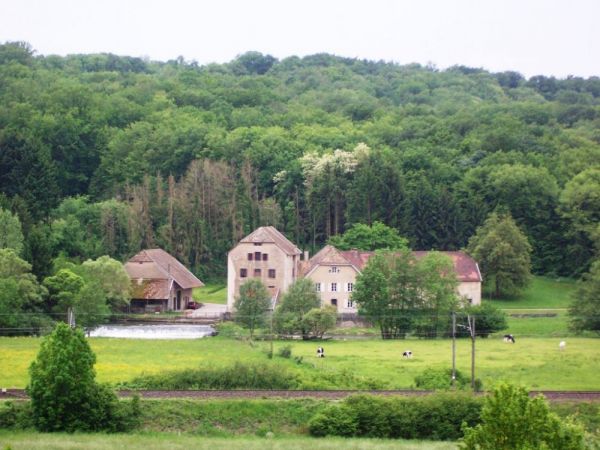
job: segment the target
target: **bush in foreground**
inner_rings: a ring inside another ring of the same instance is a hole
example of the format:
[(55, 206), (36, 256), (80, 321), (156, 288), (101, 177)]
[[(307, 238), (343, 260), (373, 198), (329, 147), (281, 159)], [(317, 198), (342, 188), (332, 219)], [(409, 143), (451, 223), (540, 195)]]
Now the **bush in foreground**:
[(93, 368), (95, 357), (81, 330), (74, 330), (64, 323), (59, 323), (51, 335), (45, 338), (35, 361), (31, 364), (30, 371), (31, 380), (27, 389), (30, 396), (33, 424), (39, 431), (121, 431), (132, 425), (138, 412), (137, 401), (132, 403), (132, 408), (123, 408), (112, 391), (106, 386), (97, 384), (95, 380), (95, 372)]
[(567, 450), (583, 450), (585, 446), (583, 429), (569, 420), (561, 420), (555, 413), (551, 412), (544, 397), (530, 398), (526, 389), (506, 384), (499, 384), (486, 399), (481, 414), (482, 422), (474, 427), (464, 426), (464, 439), (462, 448), (466, 450), (494, 450), (527, 449)]
[(388, 398), (366, 395), (351, 396), (337, 405), (315, 415), (309, 422), (309, 433), (314, 436), (344, 436), (411, 439), (454, 440), (462, 437), (461, 424), (465, 422), (473, 425), (478, 424), (482, 401), (470, 395), (445, 394), (421, 398)]

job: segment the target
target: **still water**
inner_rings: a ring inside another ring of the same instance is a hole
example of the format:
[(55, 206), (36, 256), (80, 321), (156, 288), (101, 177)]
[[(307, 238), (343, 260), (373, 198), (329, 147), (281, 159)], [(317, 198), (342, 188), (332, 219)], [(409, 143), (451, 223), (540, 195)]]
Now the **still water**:
[(96, 328), (90, 332), (90, 337), (106, 337), (121, 338), (144, 339), (193, 339), (200, 338), (212, 335), (215, 331), (213, 327), (206, 325), (159, 325), (145, 324), (143, 325), (104, 325)]

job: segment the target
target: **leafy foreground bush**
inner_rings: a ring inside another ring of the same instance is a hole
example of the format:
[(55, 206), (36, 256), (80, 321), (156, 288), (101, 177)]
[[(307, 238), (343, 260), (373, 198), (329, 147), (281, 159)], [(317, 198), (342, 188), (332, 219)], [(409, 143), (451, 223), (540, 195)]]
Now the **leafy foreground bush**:
[(96, 384), (94, 368), (95, 356), (80, 329), (75, 330), (63, 323), (59, 323), (51, 334), (44, 339), (36, 359), (29, 368), (31, 380), (27, 390), (31, 398), (31, 408), (34, 427), (41, 431), (123, 431), (135, 425), (135, 421), (139, 414), (139, 400), (135, 398), (128, 408), (118, 401), (116, 396), (107, 386)]
[(280, 365), (261, 363), (256, 364), (237, 362), (233, 365), (226, 367), (189, 369), (168, 372), (152, 375), (143, 375), (120, 385), (120, 387), (135, 389), (190, 390), (195, 389), (296, 389), (299, 385), (299, 380), (296, 374), (291, 373)]
[(470, 395), (460, 394), (445, 394), (420, 398), (387, 398), (367, 395), (351, 396), (336, 406), (332, 406), (314, 416), (309, 422), (309, 433), (314, 436), (346, 436), (388, 438), (443, 440), (455, 440), (462, 437), (461, 424), (464, 422), (473, 426), (479, 422), (482, 401)]
[(481, 414), (482, 422), (474, 427), (464, 426), (464, 440), (462, 448), (468, 450), (499, 450), (522, 449), (573, 450), (586, 449), (583, 428), (569, 420), (563, 420), (556, 414), (549, 410), (548, 404), (542, 395), (531, 399), (526, 389), (505, 384), (501, 384), (486, 398)]

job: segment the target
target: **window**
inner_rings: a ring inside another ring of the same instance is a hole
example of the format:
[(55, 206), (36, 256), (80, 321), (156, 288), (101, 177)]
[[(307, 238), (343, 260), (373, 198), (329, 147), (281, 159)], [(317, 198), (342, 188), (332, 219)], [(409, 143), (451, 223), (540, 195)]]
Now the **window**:
[(353, 302), (350, 298), (347, 302), (347, 307), (350, 308), (354, 308)]
[(347, 291), (349, 292), (353, 292), (353, 283), (348, 283), (347, 286)]
[(332, 266), (329, 270), (330, 273), (338, 273), (338, 268), (336, 266)]
[(254, 271), (254, 277), (260, 277), (261, 275), (261, 269), (259, 268), (255, 268)]
[(337, 299), (331, 299), (331, 304), (332, 306), (336, 306), (337, 308)]
[(268, 277), (271, 278), (276, 278), (276, 270), (274, 269), (269, 269), (268, 272)]
[(321, 292), (321, 283), (315, 283), (315, 291), (317, 292)]
[(247, 276), (247, 269), (245, 268), (241, 268), (240, 271), (240, 278), (246, 278)]
[(337, 292), (337, 283), (332, 283), (331, 286), (331, 291), (333, 292)]
[(263, 244), (261, 243), (254, 243), (254, 246), (260, 246)]
[(254, 258), (256, 261), (260, 261), (261, 259), (261, 252), (255, 252), (254, 254)]
[(268, 254), (264, 253), (262, 255), (262, 260), (264, 261), (268, 261)]
[(248, 261), (252, 261), (253, 259), (253, 255), (252, 253), (248, 253), (247, 255), (247, 259)]

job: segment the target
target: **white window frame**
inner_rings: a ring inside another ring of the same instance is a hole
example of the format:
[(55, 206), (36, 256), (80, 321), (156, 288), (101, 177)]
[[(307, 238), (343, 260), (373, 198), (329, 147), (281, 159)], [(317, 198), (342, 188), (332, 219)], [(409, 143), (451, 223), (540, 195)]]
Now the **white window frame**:
[(331, 292), (337, 292), (337, 283), (331, 283)]
[(317, 292), (321, 292), (321, 284), (322, 283), (318, 282), (316, 283), (315, 284), (315, 291)]
[(355, 309), (354, 308), (354, 303), (352, 299), (348, 299), (347, 302), (347, 308)]
[(347, 292), (353, 292), (353, 284), (354, 283), (351, 282), (347, 283)]

